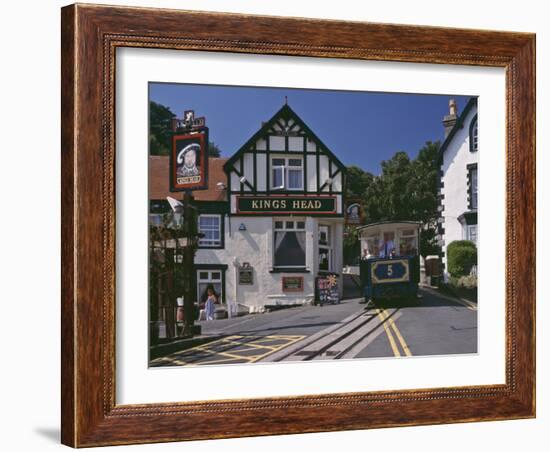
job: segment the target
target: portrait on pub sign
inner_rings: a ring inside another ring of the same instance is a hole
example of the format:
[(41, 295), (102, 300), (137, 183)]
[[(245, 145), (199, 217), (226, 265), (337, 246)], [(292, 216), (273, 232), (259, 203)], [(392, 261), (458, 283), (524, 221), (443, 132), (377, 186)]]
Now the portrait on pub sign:
[(206, 188), (207, 179), (207, 170), (206, 166), (207, 152), (207, 132), (203, 130), (195, 133), (173, 135), (171, 163), (172, 189), (177, 191)]

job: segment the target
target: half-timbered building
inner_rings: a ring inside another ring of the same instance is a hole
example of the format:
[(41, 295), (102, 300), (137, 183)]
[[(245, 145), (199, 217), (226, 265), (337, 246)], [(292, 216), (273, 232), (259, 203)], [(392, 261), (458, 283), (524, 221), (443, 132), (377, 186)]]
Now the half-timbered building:
[[(202, 234), (195, 260), (197, 300), (203, 300), (207, 287), (211, 286), (219, 294), (222, 304), (230, 313), (238, 311), (261, 312), (271, 307), (313, 303), (315, 296), (315, 281), (317, 276), (329, 273), (341, 275), (343, 263), (343, 241), (345, 193), (345, 166), (286, 103), (269, 120), (228, 159), (209, 159), (210, 169), (208, 190), (195, 192), (196, 204), (199, 210), (198, 227)], [(151, 215), (155, 215), (154, 205), (166, 207), (166, 196), (180, 198), (182, 194), (168, 193), (163, 176), (168, 165), (165, 157), (151, 157)]]

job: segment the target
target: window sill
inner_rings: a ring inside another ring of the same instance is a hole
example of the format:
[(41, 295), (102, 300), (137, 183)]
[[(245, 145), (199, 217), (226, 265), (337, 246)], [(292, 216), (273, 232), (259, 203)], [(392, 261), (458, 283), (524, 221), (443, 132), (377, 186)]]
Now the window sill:
[(310, 273), (309, 269), (305, 267), (290, 267), (280, 268), (274, 267), (268, 272), (273, 273)]
[(318, 274), (324, 275), (328, 275), (332, 274), (339, 275), (339, 274), (333, 271), (327, 270), (320, 270), (319, 269)]

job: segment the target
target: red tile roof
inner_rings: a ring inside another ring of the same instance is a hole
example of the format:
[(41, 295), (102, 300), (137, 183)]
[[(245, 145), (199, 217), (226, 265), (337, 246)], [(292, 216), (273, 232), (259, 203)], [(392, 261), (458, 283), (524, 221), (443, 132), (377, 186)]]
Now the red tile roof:
[[(168, 156), (149, 156), (149, 199), (165, 200), (167, 196), (177, 199), (183, 199), (183, 192), (169, 192), (169, 160)], [(227, 201), (227, 189), (220, 190), (217, 185), (220, 181), (227, 188), (227, 178), (223, 166), (227, 160), (226, 158), (217, 158), (211, 157), (209, 160), (208, 190), (197, 190), (193, 192), (195, 200), (202, 201)]]

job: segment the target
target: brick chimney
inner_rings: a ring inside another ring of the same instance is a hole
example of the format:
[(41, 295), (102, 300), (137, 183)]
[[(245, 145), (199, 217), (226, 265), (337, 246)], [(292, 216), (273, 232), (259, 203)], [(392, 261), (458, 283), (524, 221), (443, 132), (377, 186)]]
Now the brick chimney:
[(456, 123), (457, 119), (457, 108), (455, 99), (449, 99), (449, 114), (444, 116), (443, 122), (444, 128), (445, 138), (446, 138)]

